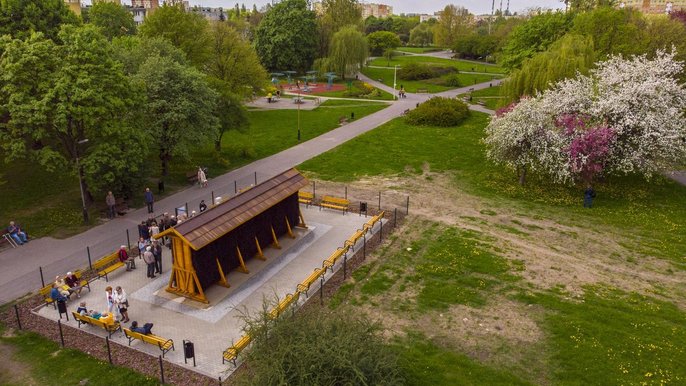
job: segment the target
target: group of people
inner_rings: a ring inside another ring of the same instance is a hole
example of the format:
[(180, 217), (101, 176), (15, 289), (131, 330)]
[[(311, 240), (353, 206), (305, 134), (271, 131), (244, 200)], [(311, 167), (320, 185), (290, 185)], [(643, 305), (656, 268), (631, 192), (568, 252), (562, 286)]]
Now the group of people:
[(400, 85), (400, 88), (398, 93), (398, 97), (401, 98), (406, 98), (406, 92), (403, 85)]
[[(106, 309), (102, 312), (87, 308), (86, 302), (81, 302), (76, 312), (82, 315), (97, 319), (107, 324), (113, 324), (117, 321), (123, 323), (129, 322), (130, 318), (128, 313), (129, 307), (129, 302), (126, 293), (121, 286), (116, 286), (115, 290), (110, 286), (105, 288), (106, 294)], [(131, 325), (131, 330), (146, 334), (151, 334), (152, 323), (146, 323), (144, 329), (138, 326), (137, 321), (133, 321)]]
[(81, 297), (82, 288), (80, 279), (72, 272), (67, 272), (66, 277), (56, 276), (50, 294), (51, 299), (56, 302), (67, 302), (73, 294), (76, 294), (77, 298)]
[(9, 235), (12, 239), (17, 245), (22, 245), (28, 242), (28, 237), (26, 232), (22, 230), (20, 226), (13, 221), (10, 221), (9, 225), (6, 230)]

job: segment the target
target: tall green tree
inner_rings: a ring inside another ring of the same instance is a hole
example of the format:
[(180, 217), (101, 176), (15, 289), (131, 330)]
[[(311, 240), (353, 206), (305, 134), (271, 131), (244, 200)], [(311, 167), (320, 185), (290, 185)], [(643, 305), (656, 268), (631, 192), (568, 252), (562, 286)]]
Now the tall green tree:
[(34, 32), (41, 32), (48, 38), (54, 40), (56, 39), (61, 26), (64, 24), (80, 24), (79, 18), (72, 12), (68, 8), (63, 0), (0, 0), (0, 35), (8, 34), (20, 39), (28, 38)]
[(456, 38), (468, 32), (473, 22), (473, 17), (466, 8), (449, 4), (441, 12), (441, 17), (434, 29), (434, 40), (437, 45), (445, 47), (452, 47)]
[(240, 132), (245, 132), (249, 127), (249, 122), (246, 109), (242, 104), (240, 96), (232, 92), (230, 88), (224, 82), (217, 80), (210, 82), (211, 87), (215, 90), (218, 95), (217, 102), (215, 108), (215, 115), (218, 121), (216, 132), (213, 138), (215, 150), (218, 154), (221, 150), (221, 146), (223, 137), (227, 132), (233, 130)]
[(384, 31), (378, 31), (367, 35), (367, 40), (370, 51), (372, 55), (377, 56), (381, 56), (388, 49), (394, 49), (402, 44), (398, 36), (394, 32)]
[(599, 55), (599, 59), (615, 54), (629, 55), (642, 53), (651, 37), (646, 34), (647, 20), (640, 11), (631, 8), (617, 9), (606, 7), (600, 7), (590, 12), (582, 13), (575, 17), (571, 32), (591, 37), (594, 43), (595, 48)]
[(325, 56), (329, 51), (329, 45), (334, 34), (343, 28), (348, 26), (353, 25), (361, 29), (363, 28), (363, 23), (360, 4), (358, 0), (323, 0), (321, 4), (322, 8), (322, 15), (318, 18), (319, 46), (320, 56)]
[(145, 126), (153, 146), (157, 148), (162, 176), (167, 176), (169, 163), (174, 156), (187, 157), (190, 149), (195, 146), (199, 146), (211, 140), (216, 132), (217, 121), (215, 117), (216, 102), (218, 95), (208, 85), (203, 74), (194, 68), (180, 64), (167, 57), (152, 56), (143, 63), (135, 79), (142, 84), (146, 100), (142, 105), (142, 111), (145, 118)]
[[(109, 162), (105, 157), (93, 157), (94, 152), (115, 141), (126, 148), (140, 149), (131, 139), (136, 136), (122, 134), (127, 128), (126, 123), (136, 98), (120, 64), (113, 59), (110, 44), (96, 27), (66, 25), (58, 35), (59, 45), (45, 38), (40, 34), (34, 34), (25, 40), (16, 39), (8, 44), (0, 62), (0, 78), (2, 102), (10, 118), (0, 131), (0, 142), (7, 157), (13, 159), (29, 156), (48, 170), (72, 170), (81, 175), (84, 191), (89, 192), (87, 181), (93, 181), (100, 176), (84, 173), (84, 164), (94, 166)], [(119, 171), (134, 167), (139, 158), (127, 152), (121, 160), (128, 164)]]
[(433, 30), (430, 24), (425, 22), (419, 24), (410, 31), (410, 36), (409, 40), (410, 44), (417, 46), (427, 46), (433, 44)]
[(258, 92), (265, 84), (268, 75), (260, 62), (254, 48), (232, 27), (226, 23), (214, 23), (211, 27), (212, 44), (210, 57), (204, 67), (204, 71), (210, 76), (221, 80), (232, 93), (243, 96), (249, 96), (254, 92)]
[(189, 65), (185, 53), (175, 46), (169, 41), (163, 38), (144, 38), (140, 36), (123, 36), (112, 40), (114, 58), (122, 64), (126, 74), (132, 76), (138, 73), (143, 63), (149, 58), (155, 56), (166, 57), (177, 63), (184, 65)]
[(143, 37), (150, 38), (161, 37), (167, 39), (175, 46), (185, 52), (187, 58), (192, 65), (201, 68), (206, 62), (210, 54), (209, 49), (213, 43), (209, 33), (208, 22), (202, 15), (192, 12), (186, 12), (181, 5), (164, 5), (150, 14), (140, 28), (140, 32)]
[(90, 8), (89, 15), (90, 22), (101, 29), (102, 33), (110, 40), (115, 37), (127, 35), (132, 35), (136, 33), (136, 25), (134, 21), (132, 13), (122, 6), (113, 2), (97, 2)]
[(533, 58), (525, 60), (521, 69), (512, 72), (504, 87), (503, 92), (509, 101), (516, 101), (522, 96), (533, 96), (548, 89), (561, 80), (574, 77), (578, 74), (588, 74), (597, 58), (592, 38), (574, 34), (567, 34), (551, 46), (547, 51), (537, 54)]
[(332, 39), (329, 58), (329, 66), (344, 79), (348, 75), (355, 74), (365, 63), (368, 56), (368, 47), (364, 36), (356, 26), (349, 26), (342, 29), (335, 34)]
[(310, 69), (314, 60), (317, 50), (317, 25), (314, 11), (308, 10), (308, 4), (306, 0), (284, 0), (270, 9), (263, 18), (255, 33), (254, 45), (263, 65), (269, 70), (280, 70), (291, 69), (303, 72)]
[(500, 59), (501, 64), (508, 69), (519, 68), (524, 60), (533, 56), (537, 53), (547, 50), (550, 45), (565, 34), (572, 27), (573, 14), (569, 13), (555, 12), (546, 12), (533, 17), (526, 22), (514, 28), (502, 50), (502, 55)]

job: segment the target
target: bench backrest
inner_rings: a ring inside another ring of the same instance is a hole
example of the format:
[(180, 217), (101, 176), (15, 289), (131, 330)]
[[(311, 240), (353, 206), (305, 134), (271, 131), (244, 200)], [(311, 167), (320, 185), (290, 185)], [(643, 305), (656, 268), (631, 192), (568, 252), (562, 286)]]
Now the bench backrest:
[(314, 197), (313, 193), (309, 192), (301, 191), (298, 192), (299, 198), (308, 199), (313, 199)]
[(350, 203), (350, 201), (346, 199), (334, 197), (332, 196), (325, 196), (322, 198), (322, 202), (326, 202), (344, 206), (348, 206)]
[(105, 267), (119, 260), (118, 250), (112, 254), (106, 256), (102, 258), (95, 261), (92, 265), (93, 269), (97, 270)]
[(232, 347), (238, 351), (240, 351), (247, 347), (251, 341), (251, 337), (248, 335), (243, 335)]

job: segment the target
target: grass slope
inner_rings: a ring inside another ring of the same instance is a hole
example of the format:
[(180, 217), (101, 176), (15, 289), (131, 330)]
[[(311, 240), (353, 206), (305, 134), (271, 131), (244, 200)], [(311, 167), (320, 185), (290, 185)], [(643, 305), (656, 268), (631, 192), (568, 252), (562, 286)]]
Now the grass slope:
[(384, 66), (392, 67), (396, 65), (400, 67), (408, 63), (421, 63), (438, 65), (443, 66), (451, 66), (456, 68), (460, 71), (483, 72), (499, 74), (504, 74), (505, 72), (503, 68), (499, 66), (490, 64), (463, 60), (439, 58), (428, 56), (408, 55), (402, 56), (396, 56), (389, 61), (385, 58), (377, 58), (371, 61), (368, 65), (375, 66)]
[[(435, 93), (449, 90), (456, 87), (449, 87), (439, 84), (442, 78), (437, 78), (421, 81), (410, 81), (398, 79), (396, 79), (398, 90), (402, 84), (407, 92), (415, 93), (419, 89), (423, 89), (430, 93)], [(364, 67), (361, 72), (366, 76), (374, 80), (379, 80), (384, 84), (393, 88), (394, 73), (394, 69)], [(458, 78), (462, 87), (473, 85), (479, 83), (487, 82), (500, 77), (499, 75), (467, 74), (463, 73), (459, 73)]]

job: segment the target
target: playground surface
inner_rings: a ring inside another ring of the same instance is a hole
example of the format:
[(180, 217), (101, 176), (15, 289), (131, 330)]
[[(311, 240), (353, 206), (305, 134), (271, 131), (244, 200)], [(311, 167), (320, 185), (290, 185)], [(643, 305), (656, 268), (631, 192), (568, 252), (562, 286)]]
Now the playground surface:
[[(264, 248), (265, 261), (252, 257), (245, 260), (249, 274), (233, 271), (226, 275), (230, 288), (214, 285), (205, 291), (210, 303), (204, 304), (171, 294), (165, 291), (171, 272), (171, 254), (169, 249), (163, 248), (163, 272), (154, 279), (145, 278), (145, 264), (141, 259), (136, 260), (137, 269), (130, 272), (120, 269), (110, 274), (108, 282), (103, 278), (91, 282), (91, 292), (84, 288), (80, 299), (72, 299), (67, 304), (69, 321), (62, 320), (64, 324), (77, 328), (77, 323), (71, 314), (81, 302), (86, 302), (87, 308), (101, 312), (106, 310), (105, 288), (120, 286), (127, 292), (130, 305), (129, 318), (141, 324), (149, 322), (154, 323), (153, 334), (173, 340), (176, 348), (165, 355), (167, 361), (217, 379), (220, 375), (223, 379), (235, 369), (232, 363), (222, 364), (222, 352), (244, 335), (242, 315), (260, 313), (266, 301), (272, 306), (276, 298), (283, 299), (285, 295), (295, 293), (297, 284), (306, 279), (315, 268), (321, 268), (324, 260), (369, 219), (363, 216), (301, 205), (301, 211), (309, 228), (295, 228), (296, 237), (292, 239), (286, 236), (279, 239), (282, 249)], [(197, 367), (193, 368), (192, 363), (184, 364), (182, 340), (188, 340), (194, 342)], [(131, 343), (132, 348), (156, 356), (160, 355), (159, 349), (155, 346), (136, 340)], [(37, 314), (48, 319), (59, 320), (59, 315), (51, 305), (37, 309)], [(108, 334), (98, 327), (87, 325), (80, 329), (104, 337)], [(130, 344), (123, 333), (116, 332), (110, 340), (123, 345)], [(315, 283), (308, 292), (308, 296), (317, 296), (319, 284)], [(342, 267), (342, 259), (333, 269), (337, 270)], [(307, 299), (302, 295), (299, 304)], [(333, 275), (329, 271), (325, 280)], [(121, 327), (129, 327), (131, 323), (126, 323)]]

